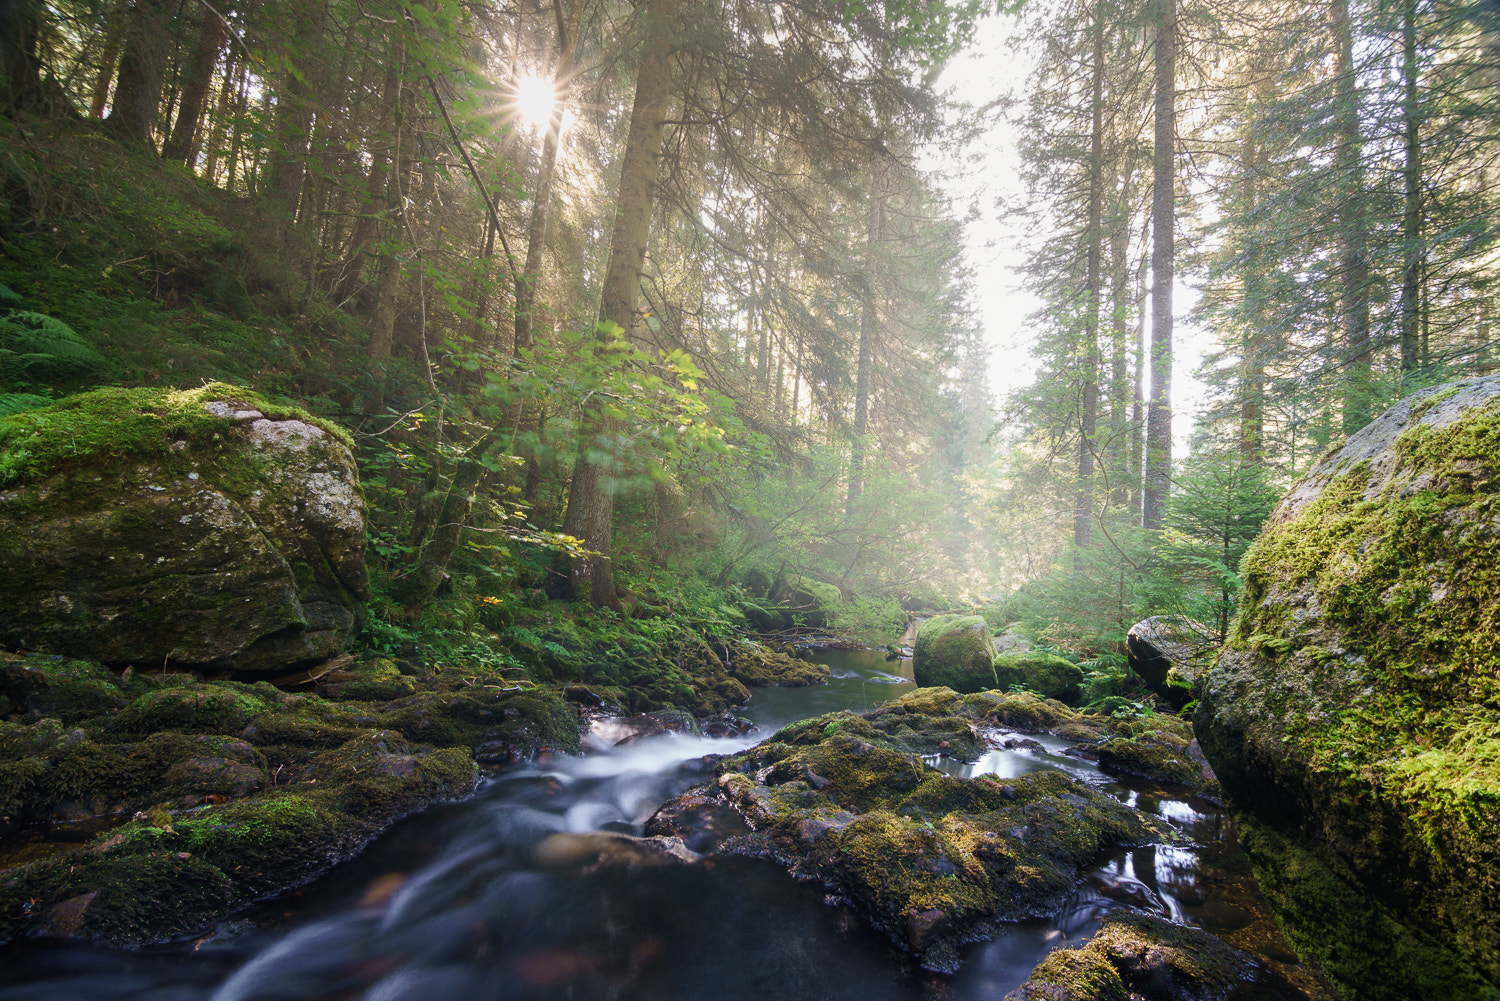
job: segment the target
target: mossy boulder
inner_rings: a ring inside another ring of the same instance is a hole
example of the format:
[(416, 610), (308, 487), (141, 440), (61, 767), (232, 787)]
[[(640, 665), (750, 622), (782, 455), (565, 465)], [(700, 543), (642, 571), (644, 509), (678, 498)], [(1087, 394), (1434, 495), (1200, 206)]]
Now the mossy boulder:
[(1127, 661), (1130, 668), (1149, 689), (1174, 709), (1181, 709), (1196, 697), (1194, 693), (1195, 681), (1211, 664), (1217, 645), (1207, 627), (1189, 617), (1180, 615), (1152, 616), (1132, 626), (1126, 636)]
[(0, 644), (153, 669), (190, 666), (262, 671), (330, 657), (348, 641), (370, 591), (365, 569), (363, 501), (346, 435), (337, 428), (233, 386), (214, 383), (194, 390), (102, 390), (66, 399), (51, 407), (0, 418), (0, 606)]
[(792, 657), (784, 652), (762, 644), (747, 641), (730, 648), (728, 671), (733, 678), (750, 687), (802, 687), (826, 682), (830, 672), (829, 667)]
[(995, 688), (1006, 689), (1019, 687), (1071, 705), (1076, 704), (1080, 698), (1084, 672), (1076, 664), (1056, 655), (1038, 652), (1006, 652), (995, 657), (993, 664)]
[[(1278, 506), (1243, 562), (1244, 591), (1225, 647), (1203, 684), (1194, 724), (1232, 805), (1277, 835), (1284, 848), (1261, 851), (1261, 873), (1285, 872), (1282, 918), (1302, 928), (1293, 938), (1345, 994), (1371, 1000), (1413, 996), (1413, 985), (1434, 981), (1418, 994), (1427, 999), (1500, 997), (1500, 690), (1500, 648), (1494, 640), (1500, 613), (1500, 376), (1436, 387), (1403, 401), (1321, 460)], [(1352, 924), (1339, 913), (1352, 907), (1362, 918)]]
[(986, 621), (981, 616), (935, 615), (920, 624), (914, 648), (913, 667), (915, 682), (924, 687), (946, 687), (958, 692), (969, 693), (1000, 687), (994, 669), (994, 643)]
[(1299, 998), (1305, 995), (1293, 985), (1250, 955), (1232, 947), (1203, 930), (1174, 924), (1151, 915), (1115, 912), (1108, 917), (1091, 940), (1082, 948), (1053, 951), (1032, 973), (1027, 982), (1006, 996), (1006, 1001), (1134, 1001), (1145, 998), (1190, 1001), (1229, 1001), (1236, 998)]
[[(784, 727), (769, 742), (717, 762), (715, 780), (666, 805), (647, 827), (647, 834), (681, 837), (700, 850), (771, 857), (800, 877), (819, 880), (895, 944), (931, 969), (950, 971), (958, 966), (957, 946), (985, 936), (997, 923), (1051, 914), (1075, 886), (1079, 870), (1112, 848), (1143, 843), (1157, 836), (1138, 815), (1111, 797), (1056, 772), (1041, 772), (1000, 783), (989, 778), (959, 779), (930, 768), (913, 749), (945, 734), (950, 738), (971, 731), (972, 719), (942, 712), (944, 705), (963, 710), (963, 696), (941, 689), (869, 714), (836, 713)], [(892, 725), (899, 718), (906, 732)]]

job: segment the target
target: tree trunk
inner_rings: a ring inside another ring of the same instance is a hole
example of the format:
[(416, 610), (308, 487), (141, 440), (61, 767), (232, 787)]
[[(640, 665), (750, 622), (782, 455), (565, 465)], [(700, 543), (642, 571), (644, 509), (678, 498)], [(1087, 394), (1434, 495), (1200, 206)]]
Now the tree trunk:
[(164, 0), (138, 0), (129, 25), (118, 69), (111, 114), (107, 120), (118, 135), (128, 140), (148, 144), (153, 142), (171, 36), (171, 9)]
[(1368, 259), (1362, 141), (1359, 118), (1360, 101), (1353, 55), (1353, 28), (1347, 0), (1331, 0), (1330, 17), (1335, 52), (1334, 111), (1337, 142), (1335, 158), (1339, 196), (1339, 254), (1342, 319), (1346, 358), (1342, 429), (1347, 436), (1369, 424), (1373, 399), (1371, 352), (1370, 263)]
[[(563, 102), (555, 96), (547, 126), (528, 233), (527, 254), (523, 273), (516, 282), (516, 295), (514, 348), (517, 352), (533, 345), (532, 309), (540, 279), (549, 215), (552, 186), (565, 109)], [(578, 34), (587, 0), (574, 0), (566, 27), (559, 21), (559, 54), (553, 76), (554, 87), (569, 80), (574, 65)]]
[(1082, 573), (1084, 566), (1084, 551), (1090, 543), (1094, 498), (1094, 453), (1097, 434), (1100, 360), (1099, 339), (1100, 299), (1102, 290), (1103, 134), (1104, 19), (1103, 2), (1095, 3), (1093, 26), (1093, 61), (1091, 87), (1091, 123), (1089, 166), (1089, 197), (1085, 232), (1086, 272), (1084, 332), (1081, 350), (1079, 437), (1077, 460), (1077, 489), (1074, 518), (1075, 570)]
[(880, 167), (877, 163), (871, 169), (864, 275), (865, 286), (862, 306), (856, 372), (854, 425), (845, 513), (853, 514), (862, 493), (864, 465), (869, 418), (869, 403), (874, 344), (880, 323), (877, 293), (879, 282), (877, 258), (884, 211), (884, 192)]
[(1152, 224), (1153, 229), (1152, 281), (1151, 387), (1147, 419), (1145, 480), (1142, 527), (1152, 532), (1162, 528), (1170, 485), (1172, 446), (1171, 384), (1173, 353), (1173, 288), (1175, 277), (1174, 243), (1175, 231), (1175, 93), (1176, 19), (1175, 0), (1158, 0), (1155, 53), (1155, 89)]
[(312, 0), (299, 5), (289, 34), (288, 61), (298, 65), (299, 70), (287, 69), (277, 90), (275, 129), (270, 158), (268, 185), (272, 207), (288, 224), (295, 217), (306, 171), (306, 162), (312, 125), (315, 88), (311, 81), (320, 55), (328, 6), (321, 0)]
[(1404, 0), (1402, 14), (1403, 59), (1404, 179), (1403, 254), (1400, 339), (1401, 351), (1401, 370), (1403, 374), (1413, 373), (1423, 362), (1420, 346), (1421, 289), (1421, 270), (1424, 254), (1422, 177), (1423, 163), (1420, 141), (1421, 109), (1419, 98), (1419, 70), (1417, 44), (1417, 0)]
[[(677, 27), (678, 0), (644, 0), (642, 13), (646, 35), (640, 50), (634, 99), (622, 165), (616, 215), (602, 293), (601, 317), (628, 331), (637, 323), (641, 271), (644, 260), (671, 91), (673, 34)], [(613, 458), (600, 459), (613, 450), (614, 422), (597, 412), (586, 412), (580, 426), (579, 452), (574, 468), (563, 532), (580, 539), (591, 553), (570, 560), (569, 588), (576, 597), (585, 594), (595, 606), (617, 607), (610, 559), (614, 495)]]
[(203, 20), (182, 91), (175, 125), (162, 151), (163, 159), (192, 166), (197, 154), (197, 138), (205, 104), (212, 82), (213, 71), (228, 35), (223, 23), (212, 11), (201, 10)]

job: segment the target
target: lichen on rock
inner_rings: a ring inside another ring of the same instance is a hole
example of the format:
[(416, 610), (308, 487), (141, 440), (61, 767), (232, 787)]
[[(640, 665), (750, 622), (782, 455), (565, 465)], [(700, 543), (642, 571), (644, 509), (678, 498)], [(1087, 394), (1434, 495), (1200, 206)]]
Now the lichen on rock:
[[(1362, 998), (1405, 997), (1438, 960), (1464, 989), (1431, 988), (1428, 999), (1500, 995), (1500, 784), (1500, 650), (1494, 642), (1500, 594), (1500, 377), (1485, 377), (1428, 390), (1403, 401), (1319, 462), (1285, 497), (1246, 556), (1240, 609), (1223, 652), (1205, 680), (1195, 721), (1204, 747), (1233, 805), (1279, 835), (1298, 864), (1274, 863), (1275, 852), (1262, 851), (1260, 869), (1300, 870), (1309, 886), (1342, 886), (1357, 906), (1384, 919), (1360, 925), (1371, 941), (1350, 942), (1327, 904), (1283, 894), (1283, 917), (1304, 929), (1296, 941), (1342, 990)], [(1379, 974), (1357, 957), (1365, 952), (1383, 956)]]

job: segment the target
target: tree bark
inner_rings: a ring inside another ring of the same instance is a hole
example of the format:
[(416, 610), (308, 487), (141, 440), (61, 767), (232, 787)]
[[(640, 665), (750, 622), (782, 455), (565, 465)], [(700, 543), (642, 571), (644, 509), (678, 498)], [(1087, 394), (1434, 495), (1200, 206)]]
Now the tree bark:
[(860, 332), (856, 368), (854, 434), (851, 451), (845, 513), (852, 515), (862, 494), (865, 453), (869, 419), (869, 404), (874, 345), (880, 322), (877, 292), (879, 283), (877, 258), (884, 211), (884, 192), (880, 168), (877, 163), (871, 170), (864, 270), (865, 287), (861, 311)]
[(1175, 279), (1175, 95), (1176, 17), (1175, 0), (1158, 0), (1154, 62), (1155, 72), (1154, 142), (1153, 146), (1151, 387), (1147, 418), (1145, 477), (1142, 523), (1144, 528), (1154, 532), (1162, 527), (1170, 485), (1172, 446), (1171, 384), (1173, 353), (1173, 287)]
[(1421, 107), (1419, 96), (1420, 71), (1417, 46), (1417, 0), (1404, 0), (1402, 12), (1403, 64), (1404, 185), (1403, 256), (1400, 341), (1402, 373), (1413, 373), (1423, 362), (1420, 340), (1421, 298), (1421, 272), (1424, 250), (1422, 176), (1424, 167), (1420, 141)]
[(228, 36), (226, 28), (218, 16), (211, 11), (201, 10), (202, 22), (191, 62), (187, 70), (187, 78), (182, 89), (175, 125), (162, 151), (162, 159), (192, 165), (197, 153), (197, 140), (205, 103), (212, 83), (213, 71)]
[(1343, 430), (1347, 436), (1369, 424), (1372, 409), (1371, 320), (1371, 288), (1363, 172), (1363, 152), (1359, 118), (1360, 102), (1353, 53), (1353, 29), (1348, 0), (1331, 0), (1330, 19), (1335, 51), (1334, 110), (1337, 145), (1334, 158), (1339, 196), (1340, 289), (1346, 362), (1343, 407)]
[(153, 142), (171, 36), (171, 9), (164, 0), (138, 0), (131, 18), (119, 63), (111, 113), (107, 121), (118, 135), (127, 140), (148, 144)]
[(1081, 352), (1079, 435), (1077, 462), (1077, 489), (1074, 518), (1075, 571), (1084, 570), (1084, 551), (1090, 543), (1094, 501), (1095, 445), (1097, 434), (1100, 366), (1099, 323), (1101, 313), (1103, 229), (1103, 119), (1104, 19), (1103, 0), (1096, 0), (1092, 28), (1092, 58), (1089, 187), (1085, 237), (1086, 259), (1085, 316)]
[[(562, 99), (555, 97), (548, 121), (528, 232), (527, 255), (522, 275), (516, 283), (516, 296), (514, 349), (518, 351), (533, 345), (532, 310), (541, 273), (550, 208), (551, 194), (562, 125), (566, 109)], [(577, 48), (577, 38), (587, 0), (574, 0), (566, 26), (558, 16), (558, 55), (553, 74), (554, 87), (566, 84), (572, 74)]]
[[(622, 166), (610, 251), (601, 298), (601, 318), (629, 331), (637, 323), (640, 285), (670, 98), (678, 0), (645, 0), (642, 13), (646, 35), (640, 51), (634, 99)], [(614, 497), (613, 421), (597, 410), (586, 410), (580, 427), (579, 452), (574, 468), (563, 532), (582, 540), (590, 554), (573, 558), (569, 570), (569, 588), (576, 597), (586, 595), (593, 605), (617, 607), (610, 559)]]

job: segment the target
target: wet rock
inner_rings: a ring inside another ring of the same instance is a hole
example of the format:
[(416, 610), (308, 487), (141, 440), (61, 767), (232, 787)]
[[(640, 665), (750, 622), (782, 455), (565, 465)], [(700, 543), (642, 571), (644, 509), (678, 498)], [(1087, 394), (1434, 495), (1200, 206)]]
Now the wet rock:
[(1484, 377), (1423, 391), (1398, 404), (1318, 463), (1276, 508), (1242, 564), (1245, 584), (1225, 648), (1202, 682), (1195, 721), (1200, 741), (1243, 825), (1258, 848), (1250, 854), (1295, 948), (1318, 961), (1338, 989), (1352, 997), (1450, 999), (1500, 996), (1500, 812), (1494, 807), (1500, 792), (1500, 703), (1496, 699), (1494, 633), (1500, 602), (1500, 377)]
[(978, 616), (938, 615), (924, 621), (919, 628), (914, 648), (913, 668), (915, 681), (921, 687), (946, 687), (958, 692), (973, 692), (1002, 687), (995, 676), (993, 641), (985, 620)]
[(1006, 996), (1006, 1001), (1129, 1001), (1148, 998), (1164, 1001), (1228, 1001), (1244, 997), (1290, 1001), (1304, 997), (1302, 991), (1252, 957), (1202, 930), (1173, 924), (1153, 916), (1117, 912), (1109, 916), (1091, 941), (1080, 949), (1054, 951), (1035, 969), (1026, 983)]
[(1180, 709), (1193, 699), (1196, 679), (1210, 666), (1218, 645), (1206, 626), (1186, 616), (1166, 615), (1147, 618), (1131, 627), (1126, 636), (1128, 666), (1154, 693), (1175, 709)]
[(619, 832), (597, 831), (580, 833), (564, 832), (550, 836), (537, 847), (535, 857), (540, 864), (554, 867), (587, 864), (590, 869), (619, 866), (649, 866), (687, 864), (698, 861), (700, 856), (688, 848), (680, 838), (672, 836), (637, 837)]
[[(784, 727), (768, 742), (717, 762), (717, 781), (698, 787), (666, 805), (646, 829), (677, 834), (719, 852), (773, 857), (799, 877), (817, 879), (900, 947), (934, 970), (951, 970), (957, 965), (957, 946), (981, 935), (996, 922), (1050, 913), (1071, 888), (1080, 868), (1109, 847), (1145, 842), (1153, 836), (1140, 817), (1113, 799), (1055, 772), (1036, 773), (1006, 783), (954, 778), (928, 767), (903, 736), (883, 731), (878, 724), (902, 717), (911, 733), (969, 732), (972, 720), (945, 714), (923, 719), (923, 708), (963, 710), (964, 699), (948, 689), (921, 691), (871, 714), (836, 713)], [(736, 825), (749, 833), (725, 836)], [(738, 824), (726, 822), (731, 810)]]
[(264, 671), (333, 655), (350, 639), (369, 589), (363, 558), (363, 505), (352, 457), (335, 429), (288, 413), (236, 387), (214, 384), (187, 392), (106, 390), (74, 397), (46, 409), (0, 419), (0, 447), (26, 453), (0, 495), (0, 637), (4, 645), (143, 667), (167, 664)]

